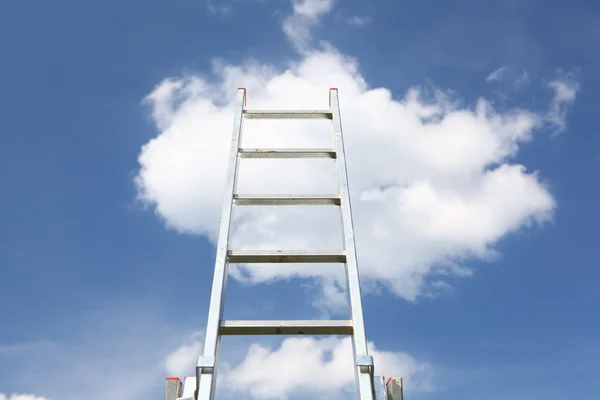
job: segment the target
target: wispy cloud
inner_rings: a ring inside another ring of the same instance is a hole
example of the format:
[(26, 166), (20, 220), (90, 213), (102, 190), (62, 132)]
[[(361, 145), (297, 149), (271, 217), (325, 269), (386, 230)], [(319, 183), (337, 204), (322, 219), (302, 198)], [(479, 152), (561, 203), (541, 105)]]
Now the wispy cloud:
[(566, 127), (566, 116), (568, 108), (575, 100), (578, 92), (580, 88), (579, 83), (576, 81), (574, 72), (568, 73), (564, 73), (563, 71), (559, 71), (559, 77), (549, 82), (548, 83), (548, 87), (554, 91), (554, 96), (549, 106), (547, 117), (550, 123), (556, 127), (555, 133), (565, 132)]
[(0, 393), (0, 400), (49, 400), (44, 397), (42, 397), (30, 394), (13, 394), (9, 395)]
[[(165, 370), (165, 355), (185, 341), (186, 335), (177, 331), (181, 328), (168, 323), (156, 313), (160, 307), (131, 302), (111, 303), (101, 310), (90, 311), (84, 316), (78, 316), (64, 323), (70, 331), (77, 332), (75, 337), (6, 346), (0, 354), (0, 365), (10, 365), (10, 369), (3, 369), (0, 384), (9, 386), (13, 392), (37, 393), (51, 400), (74, 400), (78, 399), (95, 400), (118, 400), (150, 398), (164, 387)], [(169, 364), (177, 365), (174, 357)], [(10, 396), (10, 400), (21, 399)]]
[(321, 17), (330, 12), (333, 6), (334, 0), (293, 0), (293, 13), (284, 20), (283, 25), (283, 31), (298, 52), (303, 53), (307, 51), (310, 47), (312, 39), (312, 30), (318, 23)]
[(517, 72), (510, 68), (504, 66), (495, 70), (487, 76), (486, 81), (489, 82), (504, 82), (508, 81), (512, 85), (515, 90), (521, 89), (529, 85), (530, 81), (529, 73), (525, 70)]
[(209, 12), (214, 15), (218, 15), (227, 16), (231, 15), (233, 8), (230, 4), (226, 4), (221, 1), (223, 0), (206, 0), (206, 6)]
[(493, 81), (500, 81), (503, 77), (503, 76), (507, 69), (507, 67), (501, 67), (495, 70), (487, 76), (486, 81), (490, 82)]
[(373, 19), (369, 17), (353, 16), (347, 20), (348, 24), (359, 27), (363, 27), (371, 23)]
[(513, 85), (514, 85), (515, 89), (519, 89), (527, 86), (530, 82), (530, 77), (527, 71), (523, 70), (522, 73), (518, 74), (514, 81)]

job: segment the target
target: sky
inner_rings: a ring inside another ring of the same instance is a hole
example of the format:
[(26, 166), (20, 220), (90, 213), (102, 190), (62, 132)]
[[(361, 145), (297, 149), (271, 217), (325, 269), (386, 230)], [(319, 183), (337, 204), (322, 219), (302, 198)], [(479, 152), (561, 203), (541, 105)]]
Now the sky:
[[(247, 88), (247, 109), (326, 109), (330, 86), (339, 90), (367, 335), (378, 376), (403, 376), (407, 400), (596, 399), (600, 385), (599, 242), (600, 206), (600, 138), (596, 130), (600, 104), (600, 5), (593, 1), (509, 0), (503, 2), (408, 0), (200, 0), (103, 2), (7, 0), (0, 2), (0, 108), (1, 112), (0, 169), (4, 189), (0, 198), (0, 400), (163, 399), (166, 376), (193, 376), (196, 357), (202, 353), (237, 87)], [(348, 337), (226, 337), (222, 342), (218, 399), (353, 399), (352, 354)], [(343, 270), (321, 265), (257, 266), (231, 265), (225, 301), (225, 319), (342, 319), (348, 316)], [(342, 249), (339, 216), (334, 210), (265, 207), (236, 209), (231, 246), (238, 249)], [(241, 161), (239, 193), (335, 193), (335, 166), (330, 160)], [(246, 121), (243, 147), (331, 147), (330, 122)]]

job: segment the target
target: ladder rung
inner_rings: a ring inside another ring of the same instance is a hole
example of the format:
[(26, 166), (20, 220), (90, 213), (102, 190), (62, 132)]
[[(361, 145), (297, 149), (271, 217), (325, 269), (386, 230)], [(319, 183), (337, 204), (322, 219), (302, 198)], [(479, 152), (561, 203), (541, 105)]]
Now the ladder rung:
[(341, 205), (341, 200), (339, 195), (234, 195), (234, 204), (239, 205), (266, 205), (268, 206), (277, 205)]
[(346, 263), (346, 255), (345, 251), (328, 251), (324, 252), (298, 251), (287, 251), (277, 250), (273, 251), (257, 250), (249, 250), (235, 251), (229, 250), (227, 260), (230, 263), (319, 263)]
[(304, 334), (313, 335), (351, 335), (353, 332), (353, 325), (351, 320), (300, 320), (278, 321), (244, 320), (233, 320), (229, 321), (221, 321), (219, 334), (224, 335), (279, 335), (277, 334), (292, 335)]
[(328, 110), (257, 110), (243, 110), (243, 117), (247, 119), (332, 119), (332, 113)]
[(286, 148), (278, 149), (247, 149), (243, 148), (239, 150), (239, 156), (242, 158), (331, 158), (336, 159), (336, 154), (334, 150), (326, 149), (284, 149)]

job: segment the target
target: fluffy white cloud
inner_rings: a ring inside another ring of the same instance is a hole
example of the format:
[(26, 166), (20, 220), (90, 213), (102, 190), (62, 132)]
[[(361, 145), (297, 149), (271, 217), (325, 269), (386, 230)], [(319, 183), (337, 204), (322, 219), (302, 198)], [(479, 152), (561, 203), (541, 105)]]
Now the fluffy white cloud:
[(310, 42), (312, 37), (311, 30), (319, 21), (320, 17), (330, 12), (333, 6), (334, 0), (292, 0), (293, 8), (293, 13), (284, 20), (283, 25), (283, 32), (299, 52), (306, 52), (310, 47)]
[[(242, 362), (233, 367), (225, 360), (220, 368), (218, 385), (219, 391), (236, 398), (242, 395), (257, 398), (284, 398), (302, 396), (333, 398), (337, 395), (347, 399), (354, 389), (354, 377), (351, 339), (347, 338), (332, 337), (321, 339), (310, 337), (285, 338), (277, 348), (256, 344), (251, 345)], [(419, 362), (406, 353), (379, 350), (373, 343), (369, 343), (370, 354), (374, 357), (377, 375), (386, 376), (403, 376), (409, 390), (424, 391), (433, 390), (433, 368), (427, 362)], [(201, 353), (202, 344), (197, 336), (190, 342), (183, 345), (168, 356), (165, 366), (169, 375), (181, 376), (193, 374), (196, 357)]]
[(1, 393), (0, 394), (0, 400), (48, 400), (44, 397), (42, 397), (30, 394), (13, 394), (9, 395)]
[(168, 376), (177, 376), (179, 377), (191, 375), (195, 370), (196, 360), (201, 354), (203, 347), (203, 333), (199, 332), (194, 334), (172, 353), (168, 354), (165, 360), (165, 369)]
[[(494, 244), (505, 235), (524, 226), (551, 220), (556, 203), (537, 172), (528, 172), (525, 166), (513, 162), (521, 143), (532, 140), (534, 132), (550, 123), (562, 129), (566, 106), (574, 100), (573, 84), (563, 80), (553, 83), (556, 94), (547, 114), (518, 109), (496, 110), (483, 98), (471, 108), (459, 108), (451, 97), (440, 91), (428, 94), (416, 87), (397, 100), (386, 88), (370, 88), (360, 74), (356, 61), (329, 48), (311, 52), (285, 70), (254, 63), (238, 66), (216, 63), (215, 70), (222, 79), (213, 83), (197, 77), (165, 80), (147, 97), (160, 134), (144, 146), (139, 157), (141, 168), (136, 180), (141, 200), (152, 206), (168, 226), (182, 232), (202, 234), (214, 242), (217, 236), (232, 125), (232, 104), (236, 86), (247, 87), (249, 109), (275, 109), (328, 108), (328, 88), (334, 86), (339, 89), (361, 274), (367, 289), (381, 285), (409, 300), (444, 287), (444, 275), (466, 276), (472, 272), (463, 265), (470, 258), (488, 259), (495, 256)], [(262, 249), (289, 248), (341, 248), (337, 210), (323, 209), (254, 207), (238, 209), (232, 247)], [(241, 160), (239, 193), (336, 193), (334, 164), (326, 160)], [(330, 121), (270, 121), (246, 120), (242, 147), (331, 147)], [(291, 265), (287, 268), (231, 266), (234, 278), (252, 283), (295, 276), (323, 278), (323, 291), (339, 299), (341, 271), (319, 265)]]
[[(312, 398), (348, 398), (354, 389), (354, 376), (352, 356), (352, 347), (350, 338), (341, 339), (336, 337), (323, 339), (307, 338), (286, 338), (277, 349), (256, 344), (252, 346), (243, 362), (226, 373), (220, 383), (225, 390), (264, 399), (274, 398), (285, 399), (292, 395), (297, 396), (303, 395)], [(408, 354), (380, 351), (371, 343), (369, 347), (376, 366), (376, 374), (387, 376), (404, 376), (412, 390), (432, 390), (432, 369), (428, 363), (420, 363)]]

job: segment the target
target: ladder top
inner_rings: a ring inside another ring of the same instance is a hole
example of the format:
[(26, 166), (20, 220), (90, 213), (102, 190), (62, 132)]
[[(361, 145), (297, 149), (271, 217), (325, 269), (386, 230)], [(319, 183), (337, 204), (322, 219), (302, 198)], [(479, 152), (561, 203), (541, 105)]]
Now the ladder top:
[[(239, 93), (239, 91), (243, 91), (244, 95), (243, 96), (243, 105), (245, 108), (246, 104), (246, 92), (247, 94), (246, 88), (241, 88), (241, 87), (237, 89)], [(333, 91), (338, 92), (338, 88), (335, 88), (333, 87), (329, 89), (329, 104), (331, 107), (331, 92)]]

